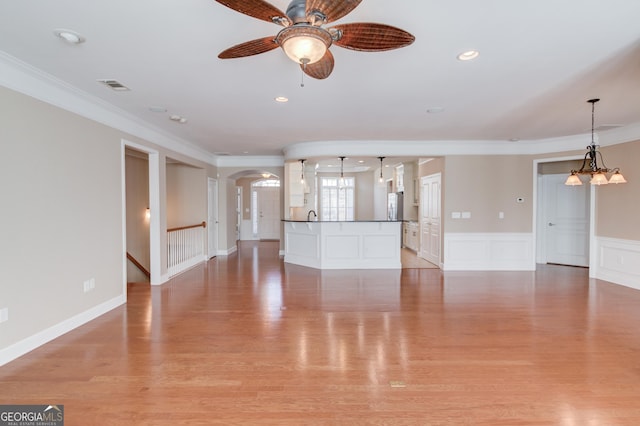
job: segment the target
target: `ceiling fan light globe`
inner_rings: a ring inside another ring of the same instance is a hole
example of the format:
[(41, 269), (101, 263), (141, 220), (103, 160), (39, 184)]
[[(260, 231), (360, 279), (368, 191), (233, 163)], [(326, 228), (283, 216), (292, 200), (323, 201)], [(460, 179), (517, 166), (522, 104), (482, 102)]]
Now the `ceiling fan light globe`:
[(323, 29), (306, 25), (301, 26), (294, 26), (283, 29), (276, 37), (276, 41), (291, 60), (299, 64), (312, 64), (322, 59), (326, 52), (332, 41), (330, 34)]

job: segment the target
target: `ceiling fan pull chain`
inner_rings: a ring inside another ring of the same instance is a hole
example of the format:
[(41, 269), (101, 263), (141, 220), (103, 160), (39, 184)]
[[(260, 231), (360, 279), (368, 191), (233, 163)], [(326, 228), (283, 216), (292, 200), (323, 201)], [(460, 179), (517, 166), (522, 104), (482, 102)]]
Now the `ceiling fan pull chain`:
[(308, 58), (301, 58), (300, 60), (302, 73), (301, 78), (301, 87), (304, 87), (304, 75), (306, 72), (306, 68), (310, 61)]

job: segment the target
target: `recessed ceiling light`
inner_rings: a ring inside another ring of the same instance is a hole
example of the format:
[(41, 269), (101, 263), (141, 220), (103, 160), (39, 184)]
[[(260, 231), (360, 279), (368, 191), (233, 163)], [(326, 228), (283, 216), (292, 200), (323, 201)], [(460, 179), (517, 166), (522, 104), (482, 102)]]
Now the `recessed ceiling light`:
[(276, 102), (283, 103), (289, 102), (288, 101), (289, 99), (287, 97), (281, 96), (279, 96), (274, 98)]
[(178, 115), (172, 115), (168, 118), (170, 118), (170, 120), (183, 124), (187, 122), (187, 119)]
[(54, 29), (54, 34), (58, 37), (62, 39), (66, 42), (70, 44), (78, 44), (82, 43), (87, 40), (83, 36), (76, 32), (71, 30), (63, 29)]
[(512, 142), (517, 142), (521, 140), (518, 138), (510, 138), (509, 141)]
[(458, 60), (465, 61), (469, 61), (475, 59), (479, 56), (479, 52), (475, 50), (470, 50), (459, 54), (457, 57)]
[(430, 107), (432, 108), (428, 108), (427, 111), (428, 113), (433, 114), (441, 113), (444, 111), (444, 107)]

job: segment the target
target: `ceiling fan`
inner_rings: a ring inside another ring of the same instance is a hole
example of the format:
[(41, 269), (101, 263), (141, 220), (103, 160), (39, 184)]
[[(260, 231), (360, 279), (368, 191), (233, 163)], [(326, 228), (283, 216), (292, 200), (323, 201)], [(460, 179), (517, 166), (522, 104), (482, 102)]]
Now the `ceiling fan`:
[(263, 0), (215, 0), (219, 3), (239, 12), (258, 19), (274, 23), (283, 27), (275, 37), (271, 36), (250, 41), (236, 45), (225, 50), (217, 56), (221, 59), (227, 59), (245, 57), (267, 52), (280, 47), (284, 50), (288, 57), (300, 65), (304, 73), (313, 78), (324, 79), (330, 75), (334, 66), (334, 58), (329, 49), (332, 44), (352, 50), (372, 52), (390, 50), (410, 45), (416, 37), (401, 29), (384, 24), (372, 23), (352, 23), (338, 25), (325, 29), (323, 25), (342, 18), (359, 5), (362, 0), (292, 0), (287, 9), (286, 14), (271, 4)]

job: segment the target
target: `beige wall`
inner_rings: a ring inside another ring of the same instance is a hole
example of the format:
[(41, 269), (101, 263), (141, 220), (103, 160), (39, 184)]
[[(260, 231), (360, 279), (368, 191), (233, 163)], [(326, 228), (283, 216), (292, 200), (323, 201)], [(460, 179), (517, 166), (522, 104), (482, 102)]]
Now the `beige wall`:
[(207, 182), (205, 170), (187, 165), (178, 163), (168, 163), (166, 172), (167, 178), (167, 228), (194, 225), (207, 220)]
[(354, 173), (355, 181), (355, 220), (374, 220), (374, 181), (377, 182), (372, 171), (368, 171), (369, 172)]
[[(0, 168), (1, 222), (0, 268), (3, 274), (0, 286), (0, 308), (8, 308), (9, 320), (0, 324), (0, 350), (118, 297), (124, 298), (121, 143), (122, 133), (0, 86), (0, 135), (3, 163)], [(83, 281), (95, 278), (95, 289), (87, 294), (83, 290)]]
[[(443, 210), (444, 230), (449, 233), (462, 232), (466, 233), (481, 232), (532, 232), (533, 202), (532, 198), (533, 186), (532, 180), (533, 172), (533, 160), (527, 156), (449, 156), (445, 158), (446, 171), (443, 175), (444, 206)], [(471, 212), (471, 219), (451, 219), (451, 212)], [(498, 212), (504, 212), (504, 219), (498, 219)], [(518, 197), (525, 198), (523, 203), (515, 202)]]
[(418, 177), (422, 177), (437, 173), (444, 173), (445, 169), (445, 163), (444, 158), (438, 157), (425, 162), (419, 163), (418, 168)]
[(596, 236), (640, 241), (640, 188), (640, 174), (638, 170), (640, 163), (640, 141), (626, 143), (602, 148), (601, 152), (606, 162), (606, 166), (610, 168), (616, 167), (620, 168), (628, 183), (616, 185), (608, 185), (596, 188)]

